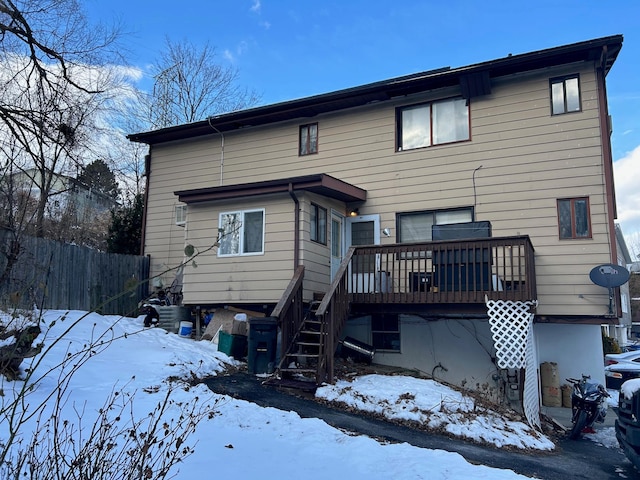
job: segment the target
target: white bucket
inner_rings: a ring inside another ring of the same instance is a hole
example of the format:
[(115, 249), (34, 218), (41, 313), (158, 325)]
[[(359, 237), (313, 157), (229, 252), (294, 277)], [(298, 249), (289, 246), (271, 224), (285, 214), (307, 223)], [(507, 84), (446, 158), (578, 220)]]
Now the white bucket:
[(179, 330), (178, 332), (180, 337), (186, 337), (190, 338), (192, 333), (192, 322), (190, 321), (184, 321), (180, 322)]

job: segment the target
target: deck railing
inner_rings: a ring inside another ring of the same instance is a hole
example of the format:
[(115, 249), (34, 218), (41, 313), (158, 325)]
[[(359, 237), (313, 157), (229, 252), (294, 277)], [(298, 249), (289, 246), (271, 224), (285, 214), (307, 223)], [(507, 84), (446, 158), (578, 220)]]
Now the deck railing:
[(536, 299), (534, 250), (528, 236), (517, 236), (458, 241), (440, 241), (436, 242), (356, 247), (347, 273), (350, 300), (355, 303), (417, 303), (428, 304), (485, 303), (485, 298), (522, 301)]

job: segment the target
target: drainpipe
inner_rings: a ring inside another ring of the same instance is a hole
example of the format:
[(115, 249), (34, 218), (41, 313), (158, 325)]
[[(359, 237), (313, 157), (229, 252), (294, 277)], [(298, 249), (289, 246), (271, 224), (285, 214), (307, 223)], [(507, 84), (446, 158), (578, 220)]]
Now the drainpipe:
[(218, 133), (221, 137), (221, 148), (220, 171), (220, 186), (224, 185), (223, 184), (223, 180), (224, 158), (224, 136), (221, 131), (211, 124), (211, 117), (208, 117), (207, 120), (210, 127)]
[(151, 156), (152, 148), (150, 145), (149, 149), (149, 153), (144, 157), (145, 165), (144, 175), (145, 177), (145, 188), (143, 200), (142, 228), (141, 235), (140, 250), (139, 255), (145, 255), (146, 230), (147, 222), (148, 201), (149, 195), (149, 190), (151, 167)]
[(299, 205), (299, 201), (294, 192), (292, 183), (289, 183), (289, 189), (288, 187), (289, 194), (293, 200), (295, 205), (294, 216), (294, 222), (295, 226), (294, 235), (294, 272), (299, 264), (299, 259), (300, 255), (299, 251), (300, 231), (299, 225), (300, 221)]

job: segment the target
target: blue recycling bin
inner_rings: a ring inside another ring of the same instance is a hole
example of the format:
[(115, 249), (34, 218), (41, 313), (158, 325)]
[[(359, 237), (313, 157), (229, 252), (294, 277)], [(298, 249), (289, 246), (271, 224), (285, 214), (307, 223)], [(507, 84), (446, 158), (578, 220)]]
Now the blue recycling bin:
[(277, 333), (277, 317), (265, 317), (263, 318), (250, 318), (248, 322), (249, 324), (248, 347), (248, 372), (254, 374), (273, 373), (276, 365)]

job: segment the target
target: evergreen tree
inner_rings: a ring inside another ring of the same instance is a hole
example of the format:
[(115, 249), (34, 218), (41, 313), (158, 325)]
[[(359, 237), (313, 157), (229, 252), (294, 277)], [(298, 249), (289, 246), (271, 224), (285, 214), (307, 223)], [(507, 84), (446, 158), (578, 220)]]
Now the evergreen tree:
[(136, 195), (132, 204), (111, 212), (111, 222), (109, 229), (107, 240), (107, 251), (111, 253), (139, 255), (141, 251), (142, 225), (143, 217), (144, 198), (143, 194)]
[(120, 191), (114, 174), (105, 161), (98, 159), (84, 167), (79, 175), (78, 174), (77, 180), (84, 185), (107, 195), (112, 198), (116, 199), (119, 195)]

